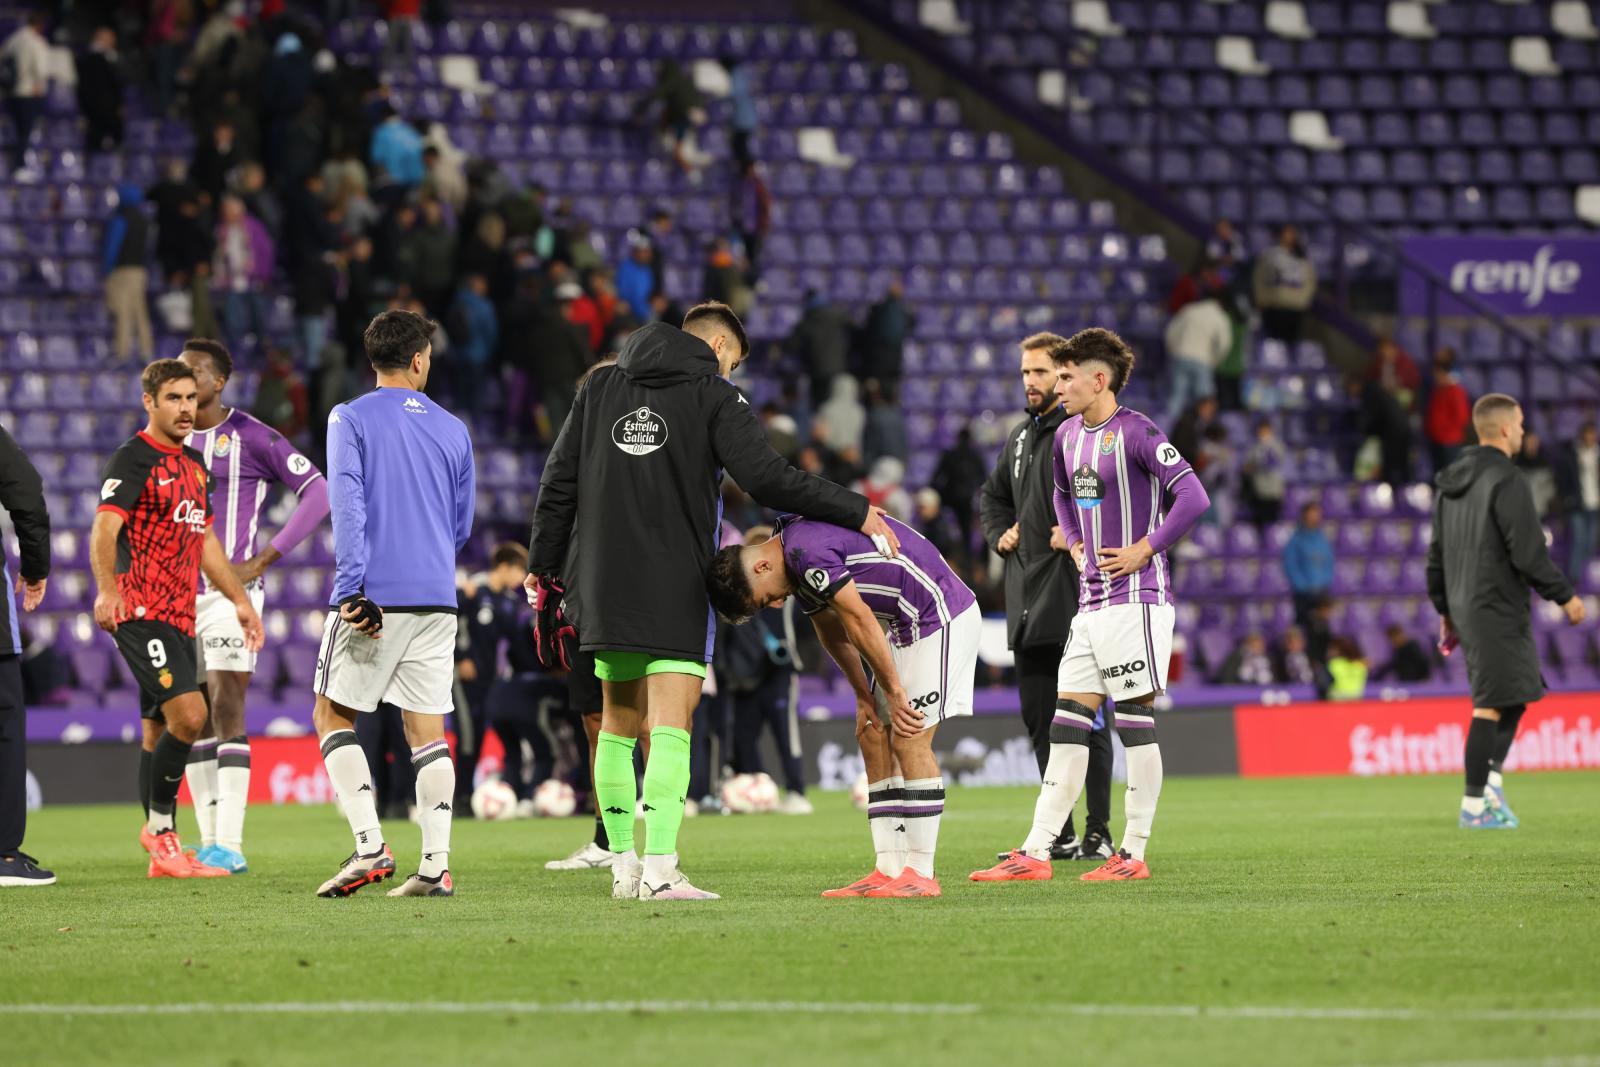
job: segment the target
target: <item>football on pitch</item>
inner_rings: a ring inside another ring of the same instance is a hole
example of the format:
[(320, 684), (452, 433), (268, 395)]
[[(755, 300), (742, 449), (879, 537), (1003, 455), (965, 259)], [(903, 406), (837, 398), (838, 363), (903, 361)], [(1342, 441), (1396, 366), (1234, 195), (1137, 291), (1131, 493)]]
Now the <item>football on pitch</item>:
[(779, 792), (775, 782), (765, 773), (736, 775), (725, 783), (722, 790), (722, 802), (728, 811), (739, 814), (772, 812), (778, 802)]
[(850, 791), (851, 802), (858, 811), (866, 811), (869, 803), (869, 785), (867, 776), (864, 771), (857, 778)]
[(569, 784), (557, 779), (548, 779), (538, 785), (533, 798), (533, 803), (536, 814), (542, 817), (562, 818), (570, 816), (577, 810), (577, 800), (575, 792)]
[(497, 778), (485, 781), (474, 790), (470, 804), (474, 817), (487, 821), (500, 821), (514, 818), (517, 804), (515, 792), (509, 784)]

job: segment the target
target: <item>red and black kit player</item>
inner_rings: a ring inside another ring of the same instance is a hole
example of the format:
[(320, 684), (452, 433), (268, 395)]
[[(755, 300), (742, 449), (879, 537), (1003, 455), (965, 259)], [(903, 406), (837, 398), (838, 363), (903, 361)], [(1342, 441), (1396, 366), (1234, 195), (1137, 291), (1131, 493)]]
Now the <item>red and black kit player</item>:
[(197, 386), (192, 369), (177, 359), (163, 359), (146, 366), (140, 381), (149, 424), (114, 453), (106, 466), (90, 543), (91, 565), (98, 588), (94, 609), (96, 623), (111, 634), (138, 684), (144, 729), (139, 781), (147, 818), (140, 842), (150, 854), (150, 877), (209, 877), (229, 874), (227, 870), (205, 866), (184, 853), (174, 828), (174, 811), (189, 752), (205, 721), (206, 707), (198, 688), (195, 639), (195, 611), (200, 572), (234, 605), (249, 650), (258, 651), (264, 638), (261, 620), (211, 527), (210, 476), (201, 453), (182, 444), (192, 429), (197, 406)]

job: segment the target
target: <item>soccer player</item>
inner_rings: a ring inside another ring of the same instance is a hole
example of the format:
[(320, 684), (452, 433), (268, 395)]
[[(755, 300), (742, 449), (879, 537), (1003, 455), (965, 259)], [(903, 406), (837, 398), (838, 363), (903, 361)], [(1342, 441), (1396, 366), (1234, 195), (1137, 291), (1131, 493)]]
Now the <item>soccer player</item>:
[[(712, 650), (715, 622), (706, 598), (705, 571), (719, 543), (721, 470), (725, 469), (757, 502), (845, 525), (882, 538), (892, 552), (894, 536), (865, 498), (791, 468), (771, 447), (748, 401), (726, 378), (749, 353), (744, 327), (726, 304), (704, 303), (689, 310), (681, 329), (654, 321), (631, 334), (615, 365), (598, 368), (578, 395), (545, 467), (531, 535), (528, 588), (543, 619), (551, 605), (565, 600), (585, 651), (594, 652), (605, 705), (595, 764), (596, 789), (611, 846), (614, 897), (665, 900), (716, 899), (688, 882), (678, 868), (677, 839), (685, 808), (690, 770), (690, 728)], [(653, 728), (643, 788), (647, 852), (642, 864), (634, 849), (634, 751), (647, 712)], [(564, 574), (573, 542), (579, 547), (569, 574)]]
[(1109, 697), (1115, 705), (1113, 721), (1126, 749), (1125, 830), (1120, 849), (1101, 866), (1081, 876), (1086, 881), (1148, 879), (1145, 851), (1163, 781), (1153, 702), (1165, 687), (1175, 615), (1166, 553), (1204, 513), (1210, 501), (1189, 463), (1146, 416), (1121, 406), (1117, 399), (1132, 373), (1136, 355), (1116, 333), (1091, 327), (1049, 350), (1058, 375), (1055, 389), (1069, 418), (1058, 430), (1054, 448), (1055, 506), (1058, 522), (1080, 570), (1080, 604), (1060, 667), (1049, 757), (1031, 829), (1023, 845), (993, 867), (970, 876), (977, 881), (1050, 880), (1049, 850), (1083, 787), (1089, 760), (1089, 734), (1101, 703)]
[[(461, 618), (456, 649), (456, 671), (465, 708), (458, 708), (454, 717), (457, 737), (456, 757), (458, 761), (455, 807), (468, 806), (486, 729), (490, 724), (491, 689), (495, 686), (500, 645), (517, 627), (519, 613), (525, 610), (521, 583), (527, 572), (525, 547), (515, 542), (498, 543), (491, 551), (490, 568), (481, 581), (457, 589), (457, 603)], [(512, 749), (519, 741), (496, 727), (507, 752), (506, 780), (516, 789), (519, 797), (525, 799), (526, 787), (511, 771), (513, 760)]]
[(330, 489), (337, 569), (318, 659), (314, 719), (325, 765), (355, 839), (355, 851), (318, 890), (319, 897), (347, 896), (392, 876), (397, 868), (379, 822), (368, 764), (354, 729), (357, 714), (373, 712), (381, 701), (399, 706), (416, 776), (415, 796), (423, 843), (420, 868), (389, 896), (453, 896), (455, 886), (447, 865), (456, 777), (445, 733), (445, 716), (451, 712), (457, 630), (455, 559), (471, 533), (475, 499), (474, 453), (466, 426), (423, 393), (431, 367), (433, 324), (416, 313), (390, 309), (371, 319), (362, 340), (377, 377), (377, 389), (332, 409), (328, 423)]
[(144, 730), (139, 785), (147, 815), (140, 841), (150, 855), (149, 877), (217, 876), (230, 874), (227, 868), (209, 866), (184, 853), (174, 826), (175, 801), (189, 755), (204, 723), (207, 709), (198, 687), (195, 648), (196, 594), (202, 570), (208, 582), (231, 606), (245, 650), (251, 654), (260, 649), (264, 635), (259, 615), (212, 528), (210, 476), (201, 453), (183, 444), (193, 428), (199, 391), (193, 369), (178, 359), (162, 359), (147, 365), (140, 380), (149, 424), (117, 450), (107, 464), (90, 538), (90, 561), (98, 589), (93, 612), (98, 625), (112, 634), (139, 687)]
[(1499, 393), (1482, 396), (1473, 407), (1473, 421), (1479, 445), (1468, 449), (1438, 476), (1426, 572), (1428, 593), (1441, 617), (1441, 642), (1459, 641), (1466, 659), (1473, 709), (1464, 752), (1465, 788), (1457, 824), (1466, 829), (1511, 829), (1520, 824), (1504, 797), (1502, 768), (1527, 705), (1544, 697), (1545, 688), (1530, 622), (1528, 588), (1561, 607), (1570, 625), (1582, 623), (1586, 608), (1568, 580), (1551, 561), (1529, 487), (1511, 459), (1521, 452), (1524, 431), (1522, 410), (1514, 398)]
[[(190, 339), (179, 357), (193, 372), (198, 394), (193, 431), (185, 444), (201, 453), (212, 477), (213, 501), (220, 506), (216, 534), (259, 615), (264, 605), (262, 572), (308, 537), (328, 515), (327, 487), (320, 471), (286, 439), (248, 413), (223, 405), (222, 393), (234, 370), (228, 348), (215, 340)], [(249, 869), (241, 847), (250, 773), (250, 751), (244, 716), (245, 694), (256, 665), (257, 654), (247, 649), (230, 602), (209, 582), (196, 605), (199, 665), (206, 677), (201, 689), (210, 709), (201, 739), (191, 749), (186, 774), (202, 839), (197, 858), (204, 864), (244, 874)], [(257, 537), (269, 490), (275, 482), (300, 498), (286, 525), (257, 553)]]
[(900, 556), (887, 558), (861, 533), (814, 521), (784, 517), (771, 538), (754, 546), (723, 548), (713, 562), (707, 583), (717, 613), (733, 623), (747, 619), (763, 608), (781, 606), (790, 595), (798, 596), (824, 647), (856, 693), (858, 738), (869, 782), (869, 825), (877, 861), (873, 873), (849, 886), (823, 892), (823, 897), (934, 897), (942, 895), (933, 868), (945, 786), (931, 744), (938, 725), (949, 717), (970, 715), (981, 618), (975, 597), (926, 538), (895, 520), (888, 520), (900, 539)]
[[(568, 712), (580, 720), (588, 747), (591, 776), (595, 774), (604, 705), (601, 684), (596, 675), (595, 653), (579, 651), (574, 654), (572, 668), (567, 675)], [(585, 870), (611, 867), (617, 854), (612, 851), (596, 785), (592, 795), (595, 808), (595, 827), (592, 839), (565, 858), (547, 861), (545, 867), (550, 870)]]

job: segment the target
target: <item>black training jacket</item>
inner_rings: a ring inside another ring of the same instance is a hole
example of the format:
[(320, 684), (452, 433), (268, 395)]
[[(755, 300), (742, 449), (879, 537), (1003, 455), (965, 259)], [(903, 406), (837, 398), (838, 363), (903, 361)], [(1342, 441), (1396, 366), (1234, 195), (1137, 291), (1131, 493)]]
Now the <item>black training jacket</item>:
[(710, 662), (716, 628), (705, 590), (705, 573), (719, 542), (721, 519), (720, 482), (724, 469), (757, 503), (855, 529), (867, 519), (866, 498), (789, 466), (772, 448), (750, 405), (736, 387), (719, 376), (715, 355), (705, 342), (666, 323), (652, 323), (631, 334), (614, 366), (597, 368), (580, 392), (543, 471), (529, 548), (529, 569), (536, 574), (560, 574), (566, 581), (568, 613), (577, 625), (583, 650), (641, 651), (655, 656)]
[[(40, 475), (19, 445), (4, 429), (0, 427), (0, 505), (9, 514), (19, 542), (19, 573), (26, 580), (37, 581), (49, 577), (51, 560), (50, 543), (50, 525)], [(0, 578), (6, 584), (0, 595), (14, 598), (10, 609), (0, 609), (0, 655), (21, 653), (20, 634), (13, 627), (13, 620), (21, 612), (13, 591), (14, 582), (9, 566), (0, 560)]]
[(1057, 430), (1067, 418), (1060, 404), (1041, 417), (1028, 416), (1012, 430), (996, 465), (982, 488), (980, 513), (985, 539), (991, 551), (1013, 523), (1020, 523), (1020, 541), (1015, 551), (1003, 559), (1008, 647), (1015, 649), (1065, 644), (1078, 601), (1078, 574), (1071, 554), (1050, 548), (1050, 534), (1057, 521), (1053, 501), (1054, 481), (1051, 451)]
[(1428, 594), (1439, 613), (1450, 617), (1462, 640), (1475, 707), (1504, 708), (1539, 700), (1545, 691), (1531, 625), (1528, 588), (1548, 600), (1561, 604), (1575, 595), (1571, 585), (1550, 560), (1529, 485), (1506, 454), (1488, 446), (1470, 447), (1435, 479), (1437, 490), (1426, 570)]

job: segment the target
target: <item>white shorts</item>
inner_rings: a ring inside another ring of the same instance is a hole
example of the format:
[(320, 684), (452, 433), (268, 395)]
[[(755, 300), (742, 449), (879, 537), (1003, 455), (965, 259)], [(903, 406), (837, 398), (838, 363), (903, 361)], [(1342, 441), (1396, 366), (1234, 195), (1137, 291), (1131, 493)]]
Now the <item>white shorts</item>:
[(1165, 692), (1176, 615), (1172, 605), (1120, 604), (1077, 614), (1072, 622), (1069, 639), (1058, 672), (1058, 693), (1101, 694), (1115, 700), (1129, 700)]
[(384, 613), (381, 637), (375, 638), (355, 631), (335, 610), (328, 613), (319, 650), (314, 691), (345, 707), (364, 712), (373, 711), (380, 702), (394, 704), (404, 711), (442, 715), (452, 712), (458, 620), (454, 613)]
[(904, 647), (891, 646), (891, 657), (913, 708), (925, 714), (924, 729), (930, 729), (952, 716), (972, 716), (974, 682), (982, 617), (977, 605), (972, 605), (938, 632)]
[[(211, 591), (200, 594), (196, 602), (196, 632), (198, 665), (201, 671), (218, 671), (254, 673), (257, 663), (257, 654), (246, 650), (244, 634), (238, 620), (234, 604), (219, 591)], [(264, 590), (258, 585), (247, 592), (258, 614), (262, 612), (264, 601)]]

